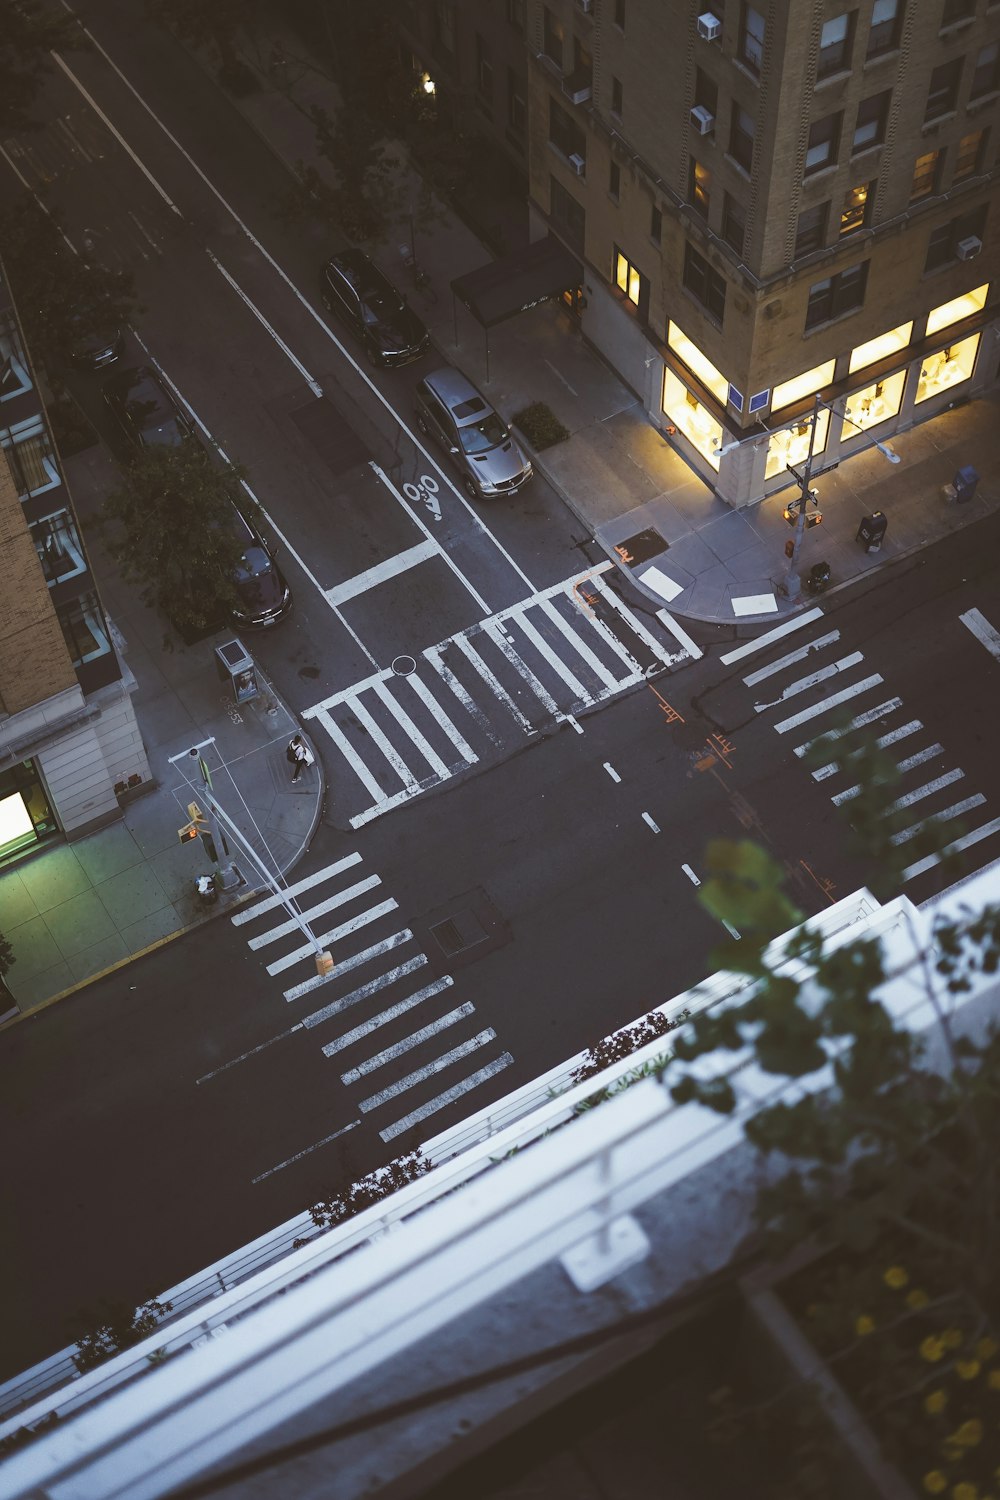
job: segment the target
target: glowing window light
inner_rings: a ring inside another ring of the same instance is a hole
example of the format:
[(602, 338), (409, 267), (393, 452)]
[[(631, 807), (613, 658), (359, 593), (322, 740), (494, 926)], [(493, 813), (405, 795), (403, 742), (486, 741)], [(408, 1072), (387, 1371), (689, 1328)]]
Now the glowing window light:
[(913, 325), (911, 320), (856, 347), (852, 350), (849, 363), (849, 372), (852, 373), (903, 349), (908, 345)]
[(989, 282), (939, 306), (930, 312), (927, 319), (927, 336), (931, 335), (950, 325), (963, 319), (982, 309), (985, 303), (989, 288)]
[(775, 411), (815, 392), (832, 381), (835, 368), (835, 360), (831, 360), (776, 386), (773, 391), (770, 410)]
[(720, 402), (725, 403), (728, 397), (728, 381), (686, 334), (674, 322), (669, 321), (667, 343), (687, 366), (717, 398)]

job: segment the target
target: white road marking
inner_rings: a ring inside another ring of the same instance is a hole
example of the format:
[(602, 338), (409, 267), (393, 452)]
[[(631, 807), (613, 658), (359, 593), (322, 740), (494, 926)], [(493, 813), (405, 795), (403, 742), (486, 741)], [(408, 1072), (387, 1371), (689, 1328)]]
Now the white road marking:
[(889, 812), (902, 810), (921, 800), (925, 799), (940, 790), (964, 777), (965, 772), (957, 768), (896, 799), (886, 811)]
[(591, 695), (571, 670), (549, 645), (527, 616), (527, 607), (522, 607), (505, 612), (508, 620), (515, 621), (520, 629), (537, 651), (570, 688), (576, 698), (586, 706), (594, 702)]
[(423, 503), (437, 521), (442, 517), (440, 503), (436, 498), (440, 488), (432, 476), (423, 475), (417, 483), (405, 482), (402, 486), (403, 493), (409, 501)]
[(405, 680), (433, 718), (469, 765), (478, 762), (478, 757), (426, 685), (415, 672), (408, 675)]
[(393, 1061), (463, 1019), (474, 1013), (474, 1006), (468, 1001), (460, 1006), (357, 1065), (341, 1075), (341, 1082), (346, 1085), (358, 1082), (360, 1078)]
[[(943, 747), (939, 744), (934, 744), (898, 763), (897, 769), (902, 774), (943, 752)], [(863, 788), (858, 784), (836, 794), (830, 800), (837, 806), (858, 796)]]
[(993, 627), (978, 609), (973, 609), (959, 616), (960, 620), (997, 660), (1000, 660), (1000, 632)]
[(704, 653), (702, 648), (700, 648), (666, 609), (657, 609), (657, 617), (666, 629), (672, 633), (686, 654), (693, 659), (700, 659)]
[(880, 674), (876, 673), (841, 691), (787, 719), (776, 723), (773, 727), (777, 733), (785, 733), (864, 692), (882, 683), (883, 679)]
[[(316, 940), (322, 947), (330, 943), (352, 935), (361, 928), (397, 909), (397, 902), (391, 897), (331, 930), (317, 936)], [(272, 976), (285, 970), (303, 958), (313, 956), (315, 951), (311, 945), (303, 945), (281, 959), (266, 966), (266, 972)]]
[(539, 602), (541, 610), (567, 640), (575, 651), (583, 658), (597, 677), (602, 681), (609, 692), (618, 690), (618, 680), (590, 648), (582, 637), (560, 613), (550, 598), (543, 597)]
[(811, 688), (855, 666), (864, 659), (862, 653), (855, 652), (815, 672), (793, 682), (784, 689), (778, 700), (754, 704), (755, 712), (761, 712), (773, 708)]
[[(305, 922), (311, 922), (316, 918), (321, 917), (380, 885), (382, 880), (376, 873), (337, 892), (332, 896), (300, 913)], [(257, 950), (283, 938), (292, 932), (301, 931), (300, 924), (294, 919), (289, 919), (266, 931), (248, 940), (248, 946), (253, 950)]]
[(465, 1094), (497, 1074), (513, 1062), (512, 1056), (505, 1051), (496, 1059), (459, 1082), (440, 1095), (426, 1103), (379, 1132), (382, 1139), (387, 1142), (395, 1138), (413, 1125), (420, 1123), (428, 1117), (455, 1102)]
[(648, 648), (660, 662), (666, 665), (674, 665), (680, 658), (669, 652), (651, 633), (640, 620), (624, 603), (599, 575), (594, 575), (592, 581), (603, 599), (625, 620), (632, 631)]
[(205, 245), (205, 251), (215, 268), (265, 330), (293, 366), (301, 375), (306, 383), (317, 398), (323, 398), (323, 388), (280, 336), (262, 312), (209, 248)]
[(323, 1046), (322, 1051), (325, 1056), (330, 1057), (412, 1009), (425, 1000), (433, 997), (454, 984), (453, 977), (446, 975), (377, 1014), (361, 1025), (343, 1034)]
[(621, 783), (621, 777), (608, 761), (603, 763), (603, 767), (615, 783)]
[(360, 966), (400, 947), (412, 940), (414, 935), (411, 929), (403, 929), (377, 944), (347, 957), (338, 959), (333, 969), (325, 974), (318, 974), (284, 992), (285, 1001), (290, 1002)]
[(823, 611), (817, 607), (787, 621), (747, 643), (720, 657), (721, 664), (728, 665), (770, 645), (775, 641), (823, 616)]
[(984, 804), (986, 800), (985, 794), (977, 793), (941, 811), (933, 813), (926, 818), (910, 826), (891, 835), (891, 843), (897, 846), (910, 840), (931, 822), (944, 822)]
[(351, 709), (356, 718), (396, 773), (406, 788), (416, 787), (417, 780), (362, 701), (360, 695), (356, 695), (351, 702)]
[(845, 726), (832, 729), (824, 734), (795, 747), (793, 753), (799, 757), (806, 755), (812, 748), (822, 742), (832, 742), (849, 734), (858, 728), (863, 727), (884, 717), (902, 706), (902, 699), (895, 697), (854, 718)]
[(421, 953), (343, 996), (302, 1020), (299, 1024), (307, 1029), (313, 1029), (352, 1006), (371, 997), (397, 980), (405, 977), (427, 964), (427, 956)]
[(441, 556), (442, 550), (434, 540), (426, 540), (383, 561), (338, 585), (324, 591), (330, 604), (337, 607), (423, 562)]
[(319, 1141), (288, 1158), (274, 1167), (267, 1170), (251, 1179), (251, 1185), (255, 1185), (314, 1151), (332, 1142), (360, 1124), (360, 1120), (354, 1120)]
[(376, 695), (390, 714), (400, 726), (427, 762), (430, 769), (442, 779), (447, 779), (451, 773), (449, 768), (392, 694), (385, 680), (375, 682), (374, 689)]
[(1000, 831), (1000, 817), (947, 845), (942, 853), (930, 854), (902, 871), (902, 880), (909, 880), (938, 864), (944, 855), (959, 852)]
[(421, 1083), (495, 1039), (495, 1032), (490, 1028), (486, 1028), (474, 1036), (380, 1091), (360, 1101), (358, 1106), (362, 1113), (367, 1113)]
[[(478, 607), (485, 613), (490, 613), (490, 606), (465, 575), (460, 570), (448, 552), (437, 543), (423, 520), (406, 501), (377, 463), (371, 460), (369, 466), (383, 484), (397, 500), (413, 522), (424, 535), (427, 541), (436, 548), (437, 554), (474, 599)], [(390, 406), (396, 421), (406, 431), (399, 418)], [(493, 540), (492, 534), (483, 526), (483, 530)], [(501, 546), (500, 551), (512, 561)], [(518, 567), (519, 576), (525, 577)]]
[(446, 648), (446, 644), (424, 649), (423, 655), (451, 691), (480, 727), (494, 743), (499, 743), (500, 738), (488, 717), (441, 658), (441, 654)]
[(785, 668), (805, 659), (812, 653), (840, 639), (840, 630), (835, 630), (810, 642), (806, 645), (781, 657), (774, 662), (741, 679), (746, 686), (752, 686)]
[(388, 795), (382, 788), (363, 760), (344, 735), (323, 704), (317, 708), (305, 710), (303, 718), (317, 717), (323, 725), (330, 737), (377, 805), (387, 803)]
[(196, 1080), (196, 1086), (209, 1081), (239, 1064), (257, 1055), (278, 1041), (286, 1039), (303, 1028), (301, 1023), (296, 1023), (289, 1028), (269, 1038), (264, 1042), (225, 1062)]
[(317, 885), (340, 874), (359, 863), (362, 857), (359, 852), (353, 852), (341, 859), (286, 887), (281, 895), (272, 895), (234, 914), (231, 919), (233, 925), (238, 926), (251, 921), (284, 904), (285, 899), (294, 898)]
[(701, 882), (699, 878), (688, 864), (682, 864), (682, 870), (695, 886), (700, 886)]
[(733, 927), (725, 918), (720, 918), (720, 920), (727, 931), (735, 940), (741, 940), (741, 935), (738, 930)]
[(644, 811), (642, 814), (642, 818), (654, 833), (660, 833), (661, 831), (659, 827), (648, 812)]
[(584, 735), (584, 730), (575, 717), (571, 714), (561, 714), (557, 716), (561, 721), (567, 723), (577, 734)]
[(523, 678), (547, 712), (554, 717), (559, 714), (558, 706), (545, 687), (520, 656), (504, 632), (502, 624), (496, 618), (482, 622), (482, 631), (498, 648), (518, 674)]

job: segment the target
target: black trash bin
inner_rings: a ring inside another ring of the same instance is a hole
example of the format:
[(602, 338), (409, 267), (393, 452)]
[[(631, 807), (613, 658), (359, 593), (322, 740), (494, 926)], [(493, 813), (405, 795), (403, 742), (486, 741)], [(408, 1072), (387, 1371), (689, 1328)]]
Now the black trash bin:
[(864, 545), (867, 553), (879, 551), (887, 528), (887, 518), (883, 512), (875, 511), (862, 519), (855, 538)]
[(953, 479), (956, 501), (961, 504), (972, 500), (976, 491), (980, 476), (972, 465), (960, 467), (956, 472)]
[(805, 581), (806, 589), (812, 594), (818, 594), (824, 592), (829, 585), (831, 577), (831, 569), (829, 564), (825, 561), (813, 565)]

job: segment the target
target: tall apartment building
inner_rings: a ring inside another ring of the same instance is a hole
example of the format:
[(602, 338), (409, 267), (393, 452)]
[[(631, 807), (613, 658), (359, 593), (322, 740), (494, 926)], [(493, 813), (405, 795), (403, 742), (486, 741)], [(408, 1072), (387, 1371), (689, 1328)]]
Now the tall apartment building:
[(789, 464), (802, 464), (813, 442), (816, 472), (985, 388), (998, 374), (996, 183), (1000, 112), (1000, 0), (590, 0), (528, 0), (529, 162), (533, 236), (550, 229), (584, 261), (583, 331), (636, 392), (695, 468), (731, 505), (742, 506), (790, 483)]
[(0, 864), (60, 834), (77, 837), (120, 816), (120, 797), (151, 777), (129, 692), (96, 587), (11, 295), (0, 265), (0, 569)]

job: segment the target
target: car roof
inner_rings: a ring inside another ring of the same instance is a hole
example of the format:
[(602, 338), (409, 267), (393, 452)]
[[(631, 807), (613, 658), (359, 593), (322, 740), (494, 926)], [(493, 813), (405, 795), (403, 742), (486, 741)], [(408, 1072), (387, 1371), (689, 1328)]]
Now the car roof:
[(349, 248), (332, 255), (329, 263), (336, 268), (362, 297), (367, 291), (383, 291), (389, 284), (383, 274), (367, 255), (357, 249)]
[(461, 371), (451, 366), (445, 366), (428, 374), (425, 378), (425, 384), (445, 404), (459, 426), (478, 421), (494, 410), (477, 389)]

